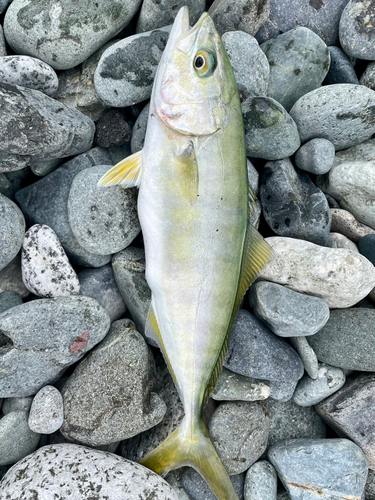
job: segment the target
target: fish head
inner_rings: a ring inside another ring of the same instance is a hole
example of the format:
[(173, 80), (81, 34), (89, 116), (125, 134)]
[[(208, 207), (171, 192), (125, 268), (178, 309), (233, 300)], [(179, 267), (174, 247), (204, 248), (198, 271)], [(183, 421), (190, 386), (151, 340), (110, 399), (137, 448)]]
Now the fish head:
[(189, 16), (187, 7), (182, 7), (177, 15), (164, 51), (156, 74), (151, 102), (152, 107), (167, 126), (182, 134), (197, 136), (210, 135), (223, 128), (228, 117), (227, 109), (234, 98), (239, 106), (237, 87), (231, 66), (220, 37), (212, 20), (207, 13), (203, 13), (196, 25), (190, 28), (189, 23)]

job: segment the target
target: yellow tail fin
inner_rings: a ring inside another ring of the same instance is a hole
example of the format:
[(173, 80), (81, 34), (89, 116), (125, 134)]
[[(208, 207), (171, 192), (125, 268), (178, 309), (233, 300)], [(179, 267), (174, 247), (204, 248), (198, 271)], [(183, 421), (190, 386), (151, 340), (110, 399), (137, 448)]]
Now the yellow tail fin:
[(211, 440), (206, 427), (201, 419), (196, 425), (189, 425), (185, 417), (179, 427), (163, 442), (154, 450), (141, 460), (141, 464), (159, 474), (164, 473), (182, 466), (191, 466), (201, 474), (219, 500), (238, 500), (238, 497), (234, 489), (227, 472), (223, 465), (219, 456)]

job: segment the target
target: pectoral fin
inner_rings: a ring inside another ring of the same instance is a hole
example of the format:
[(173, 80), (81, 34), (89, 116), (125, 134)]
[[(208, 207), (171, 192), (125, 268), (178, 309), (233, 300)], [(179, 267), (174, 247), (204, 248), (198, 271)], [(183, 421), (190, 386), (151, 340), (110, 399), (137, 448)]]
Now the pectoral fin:
[(99, 187), (108, 186), (121, 185), (126, 188), (135, 187), (139, 187), (141, 179), (142, 165), (142, 150), (126, 158), (118, 163), (112, 168), (99, 180), (98, 185)]

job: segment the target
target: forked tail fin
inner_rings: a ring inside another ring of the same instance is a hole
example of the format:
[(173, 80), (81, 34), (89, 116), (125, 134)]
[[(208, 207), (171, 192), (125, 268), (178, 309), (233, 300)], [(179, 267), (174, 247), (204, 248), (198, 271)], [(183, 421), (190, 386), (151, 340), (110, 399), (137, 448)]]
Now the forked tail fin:
[(206, 427), (202, 420), (189, 427), (185, 417), (177, 429), (163, 442), (158, 447), (143, 458), (139, 463), (159, 474), (164, 473), (182, 466), (191, 466), (201, 474), (219, 500), (239, 500), (228, 474), (211, 440)]

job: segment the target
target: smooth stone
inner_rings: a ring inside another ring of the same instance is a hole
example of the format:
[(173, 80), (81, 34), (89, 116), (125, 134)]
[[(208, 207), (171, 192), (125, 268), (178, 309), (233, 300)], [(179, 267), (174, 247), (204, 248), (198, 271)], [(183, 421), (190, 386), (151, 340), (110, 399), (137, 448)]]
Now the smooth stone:
[(25, 232), (25, 219), (20, 209), (16, 204), (6, 197), (0, 194), (0, 271), (3, 269), (14, 259), (21, 248)]
[(210, 396), (212, 399), (220, 401), (253, 401), (264, 400), (268, 398), (271, 392), (268, 382), (247, 377), (246, 377), (230, 371), (223, 367), (220, 373), (215, 386)]
[(230, 337), (228, 351), (223, 365), (228, 369), (243, 376), (251, 377), (264, 380), (279, 381), (297, 381), (303, 376), (303, 365), (298, 355), (285, 341), (271, 333), (271, 331), (256, 317), (247, 311), (240, 309), (237, 314)]
[(362, 255), (364, 255), (375, 267), (375, 234), (370, 234), (368, 235), (363, 237), (359, 240), (358, 245), (359, 250)]
[(4, 57), (7, 56), (7, 49), (4, 34), (3, 28), (0, 24), (0, 57)]
[(72, 183), (69, 194), (68, 205), (69, 224), (79, 244), (88, 251), (100, 255), (113, 254), (126, 248), (140, 232), (140, 225), (138, 220), (137, 211), (136, 191), (132, 189), (125, 189), (121, 186), (98, 187), (98, 180), (112, 167), (107, 165), (99, 165), (84, 170), (77, 174)]
[(306, 375), (299, 381), (292, 400), (299, 406), (313, 406), (337, 391), (344, 385), (346, 378), (342, 370), (325, 364), (319, 364), (318, 375), (315, 381)]
[(285, 381), (270, 381), (269, 383), (271, 392), (270, 393), (270, 398), (277, 401), (284, 402), (288, 402), (293, 396), (298, 382), (297, 378)]
[(126, 143), (120, 146), (113, 146), (109, 148), (107, 148), (107, 151), (111, 158), (114, 165), (121, 161), (125, 158), (131, 155), (130, 144), (131, 143)]
[(307, 172), (319, 175), (325, 174), (332, 168), (335, 156), (335, 147), (329, 140), (322, 138), (315, 138), (317, 139), (312, 139), (298, 149), (295, 156), (295, 163), (298, 168)]
[(267, 162), (264, 168), (261, 180), (260, 195), (263, 210), (263, 214), (268, 225), (276, 234), (310, 241), (323, 246), (327, 246), (331, 223), (331, 212), (326, 198), (322, 191), (315, 186), (307, 174), (301, 171), (296, 171), (290, 159), (286, 158), (273, 162)]
[(227, 402), (220, 404), (213, 414), (208, 427), (211, 438), (229, 475), (239, 474), (247, 470), (262, 454), (266, 449), (269, 431), (269, 419), (265, 404), (257, 401), (258, 402)]
[(268, 442), (268, 447), (287, 439), (301, 439), (299, 438), (316, 439), (325, 438), (326, 434), (326, 424), (322, 419), (315, 411), (313, 407), (303, 407), (296, 405), (292, 399), (287, 402), (280, 402), (269, 399), (267, 404), (270, 421), (270, 430)]
[(338, 27), (341, 14), (348, 0), (325, 0), (324, 2), (320, 0), (270, 0), (270, 13), (269, 18), (263, 25), (258, 32), (256, 36), (260, 43), (299, 26), (305, 26), (313, 31), (328, 45), (337, 45), (338, 41)]
[(146, 104), (137, 118), (132, 130), (131, 143), (131, 153), (133, 154), (143, 149), (147, 127), (148, 118), (150, 105)]
[(365, 487), (365, 499), (368, 500), (375, 500), (375, 471), (369, 469), (368, 474), (367, 481)]
[[(191, 468), (189, 468), (182, 473), (180, 481), (182, 486), (187, 494), (190, 500), (217, 500), (217, 496), (213, 494), (208, 485), (198, 472)], [(244, 482), (245, 478), (244, 474), (236, 474), (230, 478), (239, 499), (240, 500), (244, 500)]]
[(160, 476), (140, 465), (108, 452), (96, 450), (74, 444), (57, 444), (44, 446), (21, 461), (6, 474), (0, 486), (0, 495), (9, 500), (31, 499), (35, 495), (41, 499), (47, 495), (51, 498), (63, 499), (87, 500), (91, 497), (100, 500), (122, 498), (145, 500), (178, 500), (172, 488)]
[(170, 27), (164, 27), (159, 29), (126, 37), (110, 47), (103, 53), (96, 69), (94, 79), (95, 89), (101, 99), (110, 106), (117, 107), (127, 107), (150, 98), (155, 74), (158, 65), (169, 35)]
[(39, 160), (33, 161), (31, 162), (30, 167), (31, 171), (36, 175), (40, 177), (47, 175), (53, 171), (62, 164), (64, 163), (64, 159), (62, 158), (57, 158), (53, 159), (44, 161)]
[(0, 360), (1, 371), (0, 376), (0, 397), (23, 397), (35, 394), (45, 385), (52, 383), (60, 377), (66, 368), (77, 361), (105, 337), (109, 329), (110, 321), (106, 312), (94, 299), (78, 296), (72, 296), (53, 299), (42, 299), (34, 300), (12, 308), (1, 314), (0, 319), (1, 345)]
[(249, 96), (242, 104), (242, 111), (244, 122), (245, 134), (246, 152), (248, 156), (256, 158), (263, 158), (269, 160), (278, 160), (292, 155), (299, 148), (301, 143), (296, 123), (294, 121), (281, 104), (269, 97), (255, 97)]
[(268, 18), (270, 10), (270, 0), (237, 0), (235, 3), (230, 0), (215, 0), (208, 10), (208, 13), (212, 19), (216, 28), (220, 35), (228, 31), (243, 31), (253, 36), (257, 33), (259, 29)]
[(15, 200), (15, 193), (23, 187), (26, 183), (30, 182), (32, 173), (30, 167), (26, 167), (19, 170), (12, 171), (0, 173), (0, 193), (4, 195), (13, 201)]
[[(7, 414), (0, 419), (0, 465), (8, 465), (13, 464), (24, 458), (35, 450), (38, 444), (41, 435), (34, 432), (28, 427), (28, 413), (23, 411), (14, 411)], [(1, 485), (0, 487), (0, 497), (1, 495)]]
[(64, 404), (64, 421), (60, 432), (69, 439), (93, 446), (106, 444), (130, 438), (158, 424), (163, 418), (166, 411), (166, 405), (158, 395), (151, 391), (154, 383), (152, 374), (155, 370), (154, 361), (150, 350), (142, 336), (136, 330), (134, 324), (128, 318), (114, 323), (104, 341), (79, 364), (62, 389)]
[(360, 78), (359, 83), (373, 90), (375, 90), (375, 61), (371, 62), (369, 62), (365, 70)]
[(131, 137), (131, 128), (125, 120), (123, 113), (118, 109), (109, 109), (99, 120), (96, 126), (96, 133), (95, 138), (96, 144), (100, 147), (107, 148), (115, 146), (119, 146), (129, 142)]
[(348, 238), (342, 234), (335, 232), (331, 232), (329, 236), (328, 242), (328, 246), (332, 248), (343, 248), (354, 252), (358, 252), (359, 251), (357, 245), (352, 241)]
[[(112, 267), (115, 280), (125, 304), (128, 309), (139, 332), (144, 335), (146, 320), (151, 301), (151, 292), (146, 281), (145, 274), (145, 255), (144, 250), (139, 248), (131, 246), (115, 255), (112, 260)], [(151, 345), (155, 345), (155, 341), (150, 341)], [(147, 341), (151, 340), (146, 338)]]
[(302, 143), (317, 137), (328, 139), (334, 144), (336, 151), (348, 148), (359, 144), (369, 139), (375, 132), (375, 92), (363, 85), (341, 84), (335, 84), (318, 88), (301, 97), (294, 105), (290, 112), (291, 117), (297, 125)]
[(22, 298), (18, 292), (12, 290), (8, 290), (1, 293), (0, 294), (0, 314), (11, 308), (21, 304), (23, 303)]
[(17, 192), (16, 198), (30, 225), (35, 224), (44, 224), (52, 228), (56, 233), (63, 247), (72, 263), (92, 267), (101, 267), (111, 261), (111, 255), (104, 255), (100, 256), (86, 250), (77, 241), (69, 224), (68, 209), (67, 207), (70, 189), (75, 176), (82, 171), (95, 165), (109, 164), (111, 160), (107, 152), (99, 148), (94, 148), (69, 161), (50, 174), (33, 184)]
[(95, 269), (91, 268), (82, 270), (78, 275), (80, 286), (80, 295), (90, 297), (96, 300), (107, 312), (112, 323), (123, 315), (126, 311), (126, 307), (115, 281), (111, 264)]
[(260, 177), (258, 172), (248, 158), (247, 160), (247, 168), (248, 180), (249, 184), (253, 190), (255, 195), (258, 197), (259, 195), (259, 179)]
[(288, 112), (300, 97), (320, 86), (328, 72), (330, 64), (330, 54), (328, 48), (321, 38), (308, 28), (300, 26), (263, 43), (260, 47), (267, 57), (270, 69), (269, 82), (267, 95), (279, 102)]
[(21, 262), (23, 281), (26, 287), (36, 296), (48, 298), (65, 297), (78, 294), (80, 287), (79, 281), (76, 273), (71, 265), (61, 244), (55, 232), (49, 227), (45, 225), (35, 224), (26, 232), (23, 243)]
[(46, 2), (40, 2), (32, 0), (14, 0), (6, 13), (4, 21), (4, 28), (6, 40), (16, 53), (32, 55), (46, 62), (56, 69), (67, 69), (77, 66), (128, 25), (140, 6), (142, 0), (129, 0), (118, 2), (107, 0), (103, 3), (91, 1), (80, 4), (70, 0), (64, 3), (63, 8), (58, 0), (50, 0)]
[(58, 78), (52, 67), (40, 60), (32, 57), (20, 55), (14, 55), (12, 56), (0, 57), (0, 82), (12, 85), (17, 85), (31, 89), (40, 91), (49, 96), (53, 96), (56, 92), (59, 84)]
[(13, 412), (26, 412), (28, 415), (32, 404), (33, 397), (10, 397), (12, 398), (7, 398), (3, 400), (2, 411), (4, 415)]
[(343, 49), (348, 56), (365, 60), (375, 60), (375, 32), (374, 28), (375, 20), (375, 14), (373, 2), (364, 0), (350, 0), (347, 4), (343, 11), (340, 19), (339, 30), (340, 43)]
[(153, 0), (144, 0), (140, 11), (137, 23), (136, 33), (140, 33), (164, 27), (173, 24), (175, 18), (181, 7), (185, 6), (188, 7), (189, 15), (189, 22), (192, 27), (197, 22), (200, 16), (205, 10), (205, 0), (163, 0), (163, 3)]
[(309, 342), (316, 353), (319, 360), (324, 363), (341, 368), (362, 371), (375, 371), (375, 310), (363, 308), (348, 308), (350, 309), (332, 310), (330, 318), (324, 327), (316, 335), (309, 337)]
[(291, 500), (306, 498), (310, 500), (340, 498), (360, 500), (367, 479), (367, 459), (358, 446), (346, 439), (331, 439), (321, 440), (297, 439), (295, 440), (288, 440), (275, 445), (268, 452), (269, 459), (276, 469), (283, 484), (290, 496)]
[[(353, 214), (346, 210), (338, 208), (331, 209), (332, 217), (332, 223), (331, 230), (345, 236), (353, 242), (358, 243), (360, 239), (367, 235), (371, 234), (375, 234), (375, 230), (357, 221)], [(355, 251), (358, 251), (357, 245)]]
[(329, 70), (324, 83), (329, 85), (334, 84), (346, 83), (351, 84), (359, 84), (358, 78), (351, 62), (349, 58), (341, 48), (335, 46), (328, 47), (330, 54), (331, 58), (331, 62)]
[(267, 92), (270, 70), (268, 61), (255, 38), (247, 33), (240, 31), (228, 31), (222, 35), (222, 41), (232, 67), (239, 92), (242, 98), (244, 99), (250, 96), (266, 96)]
[(28, 289), (25, 286), (22, 280), (21, 261), (20, 253), (4, 268), (0, 272), (0, 293), (7, 291), (14, 291), (18, 293), (23, 298), (27, 297), (30, 293)]
[(176, 496), (177, 500), (191, 500), (183, 488), (181, 484), (180, 477), (181, 479), (181, 473), (183, 472), (184, 468), (179, 469), (175, 470), (169, 472), (164, 478), (172, 487)]
[(276, 500), (277, 494), (277, 475), (273, 466), (266, 460), (258, 461), (250, 467), (246, 474), (244, 489), (244, 500)]
[(295, 291), (318, 297), (324, 300), (330, 308), (345, 308), (350, 307), (358, 302), (368, 294), (375, 286), (375, 268), (366, 258), (355, 252), (341, 248), (337, 249), (319, 246), (307, 241), (283, 237), (270, 237), (265, 240), (272, 246), (274, 258), (263, 267), (257, 279), (275, 282), (286, 286)]
[(318, 360), (316, 355), (314, 351), (309, 344), (306, 337), (291, 337), (290, 342), (293, 347), (299, 355), (303, 363), (305, 370), (311, 379), (315, 380), (318, 376)]
[(64, 418), (63, 399), (59, 390), (50, 385), (46, 385), (34, 397), (31, 407), (28, 422), (29, 428), (33, 431), (42, 434), (51, 434), (56, 431), (62, 426)]

